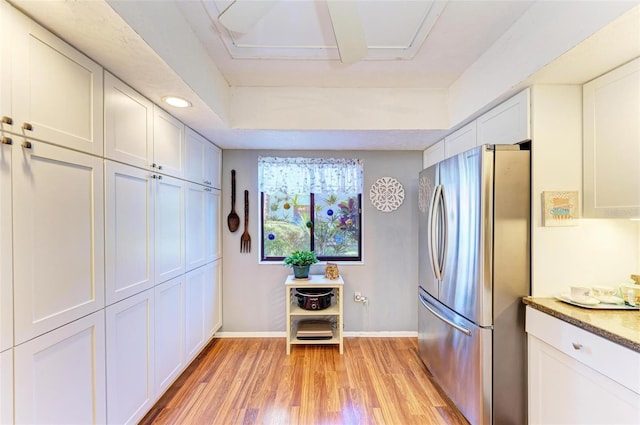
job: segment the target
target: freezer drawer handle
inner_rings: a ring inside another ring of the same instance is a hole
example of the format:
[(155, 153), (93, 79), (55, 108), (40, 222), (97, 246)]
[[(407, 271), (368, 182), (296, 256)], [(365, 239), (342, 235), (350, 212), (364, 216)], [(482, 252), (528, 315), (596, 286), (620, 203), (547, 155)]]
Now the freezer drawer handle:
[(460, 326), (445, 318), (439, 314), (427, 304), (428, 301), (421, 295), (419, 293), (420, 300), (424, 307), (440, 320), (468, 336), (471, 336), (471, 331), (465, 328)]

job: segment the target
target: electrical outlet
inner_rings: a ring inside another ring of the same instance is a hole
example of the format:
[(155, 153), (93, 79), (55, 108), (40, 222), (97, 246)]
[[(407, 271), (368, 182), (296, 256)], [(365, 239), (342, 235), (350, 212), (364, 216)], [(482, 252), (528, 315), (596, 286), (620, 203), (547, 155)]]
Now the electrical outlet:
[(362, 296), (361, 292), (357, 292), (357, 290), (354, 294), (354, 302), (361, 302), (362, 298)]

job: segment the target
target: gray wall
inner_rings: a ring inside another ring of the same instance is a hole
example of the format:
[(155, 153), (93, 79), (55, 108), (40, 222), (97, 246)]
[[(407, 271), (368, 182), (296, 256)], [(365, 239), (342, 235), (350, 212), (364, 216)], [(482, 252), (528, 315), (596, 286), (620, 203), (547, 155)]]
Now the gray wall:
[[(415, 332), (417, 328), (417, 207), (417, 176), (422, 167), (422, 151), (285, 151), (223, 150), (222, 231), (223, 257), (223, 332), (283, 332), (285, 328), (285, 294), (283, 282), (291, 270), (280, 264), (259, 264), (259, 195), (257, 191), (257, 156), (287, 156), (361, 158), (364, 162), (363, 221), (363, 264), (339, 264), (340, 272), (344, 279), (344, 331), (349, 332)], [(405, 189), (405, 201), (396, 211), (385, 213), (377, 210), (369, 201), (369, 190), (378, 178), (389, 176), (397, 179)], [(230, 210), (231, 169), (236, 169), (237, 187), (236, 210), (241, 218), (240, 230), (232, 234), (227, 228), (226, 218)], [(249, 230), (252, 240), (251, 254), (240, 253), (240, 236), (243, 230), (243, 191), (249, 189)], [(353, 301), (354, 291), (359, 291), (370, 300), (367, 306)], [(311, 273), (324, 273), (324, 266), (316, 266)]]

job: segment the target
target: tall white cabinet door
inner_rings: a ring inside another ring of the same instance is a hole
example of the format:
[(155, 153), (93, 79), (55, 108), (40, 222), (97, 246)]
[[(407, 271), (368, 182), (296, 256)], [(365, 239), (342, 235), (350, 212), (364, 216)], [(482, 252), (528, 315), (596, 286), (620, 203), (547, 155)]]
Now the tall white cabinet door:
[(486, 113), (477, 119), (477, 145), (488, 144), (514, 144), (531, 139), (530, 132), (530, 90), (526, 89)]
[(179, 121), (158, 107), (154, 105), (154, 119), (153, 123), (154, 127), (154, 163), (155, 167), (159, 172), (180, 178), (184, 177), (185, 154), (186, 146), (184, 125)]
[(0, 353), (0, 424), (9, 424), (14, 423), (14, 414), (13, 373), (13, 349), (9, 349)]
[(106, 198), (105, 210), (106, 242), (106, 301), (108, 305), (154, 286), (154, 203), (153, 176), (150, 172), (107, 160), (105, 168)]
[(14, 299), (15, 345), (104, 307), (104, 227), (103, 166), (102, 159), (78, 152), (38, 142), (31, 142), (31, 148), (15, 146), (13, 151)]
[(155, 276), (156, 284), (185, 273), (185, 208), (184, 204), (185, 194), (185, 182), (180, 180), (164, 176), (157, 176), (156, 184), (155, 203)]
[[(13, 261), (12, 256), (12, 227), (11, 208), (12, 204), (11, 195), (12, 183), (11, 172), (12, 154), (11, 150), (12, 146), (0, 143), (0, 351), (6, 350), (13, 345), (13, 276), (12, 265)], [(0, 138), (4, 136), (0, 131)]]
[(221, 248), (220, 236), (221, 220), (221, 204), (220, 199), (221, 193), (219, 189), (205, 188), (205, 225), (204, 229), (205, 241), (205, 252), (206, 262), (210, 262), (222, 257)]
[(16, 28), (12, 53), (12, 98), (15, 126), (19, 128), (26, 124), (31, 125), (31, 130), (24, 130), (30, 137), (45, 140), (77, 150), (98, 155), (103, 155), (103, 79), (102, 68), (96, 63), (22, 14), (15, 12)]
[(100, 311), (77, 320), (16, 347), (14, 352), (15, 356), (15, 422), (25, 424), (93, 424), (106, 422), (105, 373), (105, 333), (104, 312)]
[(205, 266), (205, 336), (207, 340), (222, 327), (222, 306), (221, 269), (222, 260), (218, 260)]
[(104, 90), (105, 116), (104, 128), (105, 136), (105, 157), (143, 168), (150, 168), (153, 161), (153, 104), (148, 100), (124, 83), (109, 73), (105, 72)]
[(208, 200), (206, 189), (212, 190), (193, 183), (186, 183), (186, 271), (192, 270), (205, 264), (205, 244), (207, 237), (205, 233), (206, 212), (207, 212), (206, 204)]
[(205, 286), (206, 272), (207, 266), (190, 271), (185, 277), (185, 351), (187, 360), (193, 359), (204, 345), (207, 336), (205, 333), (205, 304), (207, 304)]
[(154, 378), (156, 395), (161, 395), (179, 375), (186, 365), (184, 329), (185, 276), (183, 275), (154, 287), (155, 305), (155, 374)]
[(154, 375), (154, 290), (150, 289), (107, 307), (106, 312), (106, 346), (107, 378), (107, 418), (109, 424), (136, 424), (152, 406), (155, 400)]

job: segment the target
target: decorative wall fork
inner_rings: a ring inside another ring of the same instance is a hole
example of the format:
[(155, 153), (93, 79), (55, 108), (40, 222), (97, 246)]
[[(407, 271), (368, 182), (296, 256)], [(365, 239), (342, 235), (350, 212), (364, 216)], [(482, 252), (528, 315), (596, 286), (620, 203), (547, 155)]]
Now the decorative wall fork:
[(241, 236), (241, 240), (240, 253), (247, 253), (251, 251), (251, 239), (248, 231), (249, 209), (249, 194), (248, 190), (244, 190), (244, 231)]

